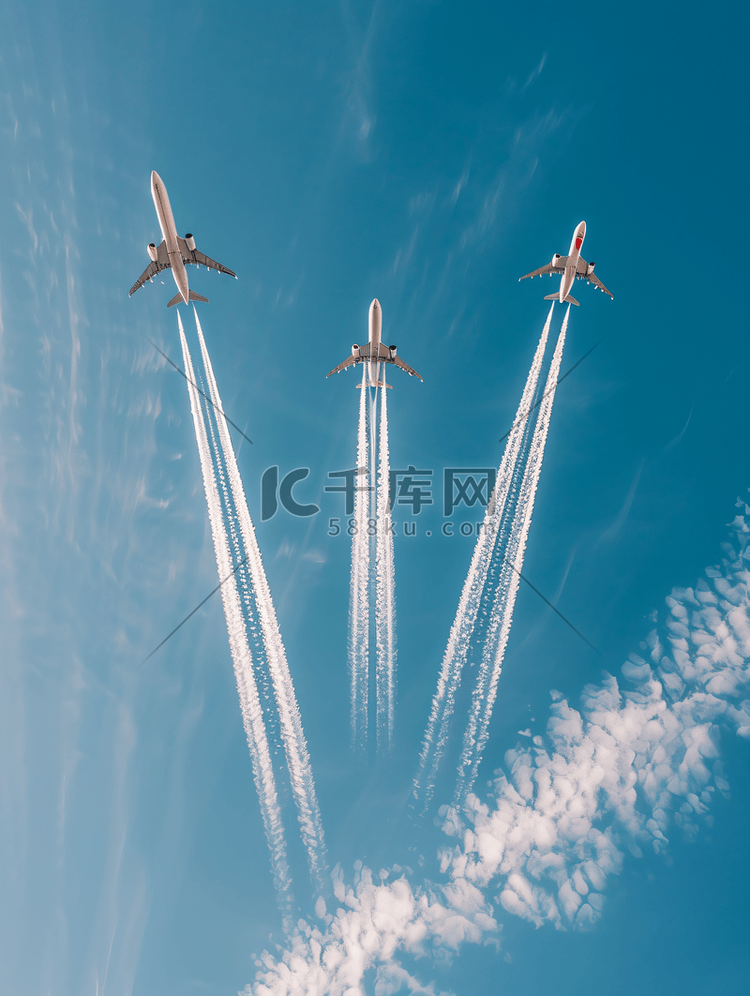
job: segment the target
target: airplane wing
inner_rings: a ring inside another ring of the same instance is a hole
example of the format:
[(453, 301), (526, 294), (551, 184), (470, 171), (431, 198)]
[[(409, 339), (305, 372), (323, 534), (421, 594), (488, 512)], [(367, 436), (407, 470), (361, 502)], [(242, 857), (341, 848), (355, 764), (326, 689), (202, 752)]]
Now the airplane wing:
[(216, 270), (236, 278), (236, 274), (228, 268), (214, 260), (208, 257), (196, 249), (192, 250), (189, 249), (185, 240), (178, 236), (178, 244), (185, 263), (190, 264), (202, 265)]
[(392, 361), (395, 365), (403, 370), (411, 376), (415, 376), (423, 382), (423, 378), (416, 371), (403, 361), (400, 357), (396, 356)]
[(564, 272), (567, 257), (561, 256), (559, 258), (559, 265), (555, 266), (551, 263), (519, 278), (519, 281), (524, 279), (542, 275), (548, 273), (560, 273)]
[(329, 372), (326, 376), (329, 377), (333, 374), (337, 373), (341, 371), (349, 366), (354, 364), (357, 362), (353, 356), (349, 356), (346, 360), (341, 363), (336, 367)]
[(585, 279), (595, 285), (598, 289), (607, 294), (613, 299), (613, 295), (593, 273), (585, 276)]
[(157, 249), (157, 261), (151, 261), (149, 265), (130, 290), (129, 297), (142, 286), (145, 282), (151, 280), (159, 271), (170, 267), (165, 241), (162, 242)]

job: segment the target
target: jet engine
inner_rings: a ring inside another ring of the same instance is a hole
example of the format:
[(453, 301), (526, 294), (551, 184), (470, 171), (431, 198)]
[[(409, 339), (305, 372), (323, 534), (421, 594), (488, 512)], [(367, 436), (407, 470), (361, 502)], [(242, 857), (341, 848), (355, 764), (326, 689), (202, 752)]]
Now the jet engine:
[(594, 263), (593, 261), (588, 263), (587, 270), (587, 275), (589, 275), (593, 273), (595, 266), (595, 261)]
[(192, 252), (196, 249), (196, 245), (194, 237), (191, 233), (186, 233), (185, 237), (185, 241), (188, 249)]
[(360, 356), (360, 350), (359, 345), (355, 343), (352, 345), (351, 350), (352, 356), (357, 360)]
[(552, 258), (551, 263), (552, 266), (557, 266), (559, 265), (559, 261), (561, 258), (561, 254), (559, 254), (555, 253)]
[(155, 243), (150, 243), (147, 247), (148, 254), (152, 261), (156, 262), (158, 258), (157, 248)]
[(396, 358), (397, 352), (397, 346), (392, 344), (389, 348), (390, 359), (392, 360)]

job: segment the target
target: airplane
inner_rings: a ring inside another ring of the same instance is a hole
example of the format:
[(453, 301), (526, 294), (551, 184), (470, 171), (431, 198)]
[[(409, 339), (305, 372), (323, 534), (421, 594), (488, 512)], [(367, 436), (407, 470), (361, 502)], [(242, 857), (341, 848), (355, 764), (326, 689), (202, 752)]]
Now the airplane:
[(197, 301), (208, 303), (208, 299), (190, 290), (185, 264), (203, 265), (235, 277), (235, 273), (221, 264), (209, 258), (196, 249), (194, 236), (188, 232), (183, 239), (177, 235), (175, 223), (166, 187), (156, 171), (151, 172), (151, 191), (163, 238), (161, 244), (157, 247), (154, 242), (148, 245), (147, 250), (151, 260), (149, 265), (130, 290), (129, 297), (147, 281), (151, 281), (156, 274), (167, 268), (171, 268), (178, 290), (178, 294), (168, 302), (168, 308), (181, 302)]
[(382, 311), (379, 301), (375, 298), (370, 305), (368, 320), (368, 343), (364, 345), (352, 344), (351, 356), (325, 375), (328, 377), (350, 366), (360, 363), (368, 363), (369, 368), (368, 372), (369, 386), (376, 387), (393, 387), (380, 380), (380, 371), (381, 363), (391, 363), (401, 368), (411, 376), (417, 376), (422, 382), (423, 378), (418, 373), (397, 356), (397, 349), (396, 345), (386, 346), (381, 343)]
[(560, 292), (545, 296), (544, 300), (557, 300), (578, 306), (579, 302), (569, 294), (571, 288), (575, 279), (584, 279), (593, 284), (613, 299), (613, 295), (594, 274), (595, 262), (588, 263), (579, 255), (586, 233), (586, 224), (583, 220), (576, 228), (571, 243), (568, 256), (554, 254), (549, 264), (521, 277), (519, 281), (528, 278), (532, 278), (546, 273), (561, 275)]

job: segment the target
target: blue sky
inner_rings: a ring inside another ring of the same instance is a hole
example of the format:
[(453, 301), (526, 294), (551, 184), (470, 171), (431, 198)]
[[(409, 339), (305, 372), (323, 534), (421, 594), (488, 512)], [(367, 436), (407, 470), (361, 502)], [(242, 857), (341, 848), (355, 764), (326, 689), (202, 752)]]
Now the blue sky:
[[(167, 184), (179, 231), (193, 231), (200, 249), (237, 271), (237, 281), (200, 271), (190, 284), (212, 300), (200, 314), (226, 410), (254, 442), (233, 438), (299, 701), (332, 863), (352, 882), (357, 859), (373, 870), (424, 858), (405, 879), (416, 890), (441, 880), (437, 852), (448, 840), (429, 820), (415, 838), (404, 809), (445, 645), (472, 552), (471, 540), (440, 537), (440, 497), (419, 515), (419, 536), (395, 541), (400, 686), (393, 762), (360, 769), (348, 754), (347, 628), (350, 545), (326, 534), (341, 498), (324, 492), (328, 473), (354, 465), (358, 400), (351, 371), (327, 382), (323, 376), (366, 334), (367, 307), (376, 295), (383, 306), (385, 338), (425, 377), (423, 385), (394, 372), (388, 399), (393, 467), (497, 467), (544, 320), (553, 283), (516, 279), (568, 247), (574, 225), (587, 219), (586, 253), (616, 300), (578, 283), (562, 370), (600, 343), (557, 391), (523, 572), (604, 655), (600, 660), (531, 592), (521, 587), (480, 783), (484, 785), (526, 728), (544, 735), (554, 688), (578, 708), (582, 689), (642, 650), (671, 589), (692, 587), (716, 563), (749, 485), (745, 395), (749, 358), (745, 306), (747, 13), (741, 5), (653, 4), (575, 12), (482, 3), (91, 4), (8, 4), (0, 16), (0, 523), (0, 991), (14, 993), (232, 994), (253, 983), (263, 948), (282, 960), (285, 946), (240, 716), (221, 602), (215, 597), (143, 667), (141, 661), (216, 584), (216, 565), (184, 380), (159, 359), (146, 337), (180, 360), (171, 278), (126, 296), (159, 232), (148, 187), (152, 168)], [(692, 835), (673, 825), (662, 853), (627, 854), (608, 884), (603, 915), (589, 932), (535, 925), (486, 895), (502, 924), (501, 941), (399, 956), (424, 992), (731, 992), (746, 975), (748, 859), (741, 843), (749, 814), (748, 743), (716, 719), (730, 799), (719, 792)], [(260, 477), (272, 465), (311, 470), (294, 494), (321, 507), (317, 517), (260, 519)], [(374, 967), (363, 985), (375, 993)]]

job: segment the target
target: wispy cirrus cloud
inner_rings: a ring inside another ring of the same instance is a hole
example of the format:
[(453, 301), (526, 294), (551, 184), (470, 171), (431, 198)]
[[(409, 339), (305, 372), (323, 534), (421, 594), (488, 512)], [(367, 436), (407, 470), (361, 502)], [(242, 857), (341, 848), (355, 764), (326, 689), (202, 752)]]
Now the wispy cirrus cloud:
[(597, 542), (597, 544), (603, 541), (614, 539), (619, 533), (629, 516), (638, 487), (645, 463), (645, 458), (640, 463), (636, 472), (631, 482), (628, 492), (621, 509), (613, 523), (602, 533)]
[(341, 2), (341, 12), (351, 56), (351, 67), (347, 74), (345, 106), (340, 131), (342, 139), (345, 135), (353, 138), (358, 153), (366, 162), (372, 157), (370, 135), (377, 121), (373, 106), (373, 88), (372, 57), (378, 19), (378, 2), (374, 3), (365, 27), (357, 23), (355, 12), (347, 2)]
[[(151, 622), (142, 606), (173, 565), (180, 580), (191, 551), (164, 537), (164, 519), (150, 514), (172, 501), (173, 478), (151, 462), (161, 426), (172, 412), (162, 413), (160, 386), (147, 370), (130, 376), (132, 350), (124, 332), (110, 261), (102, 267), (100, 233), (90, 221), (104, 185), (100, 168), (107, 139), (90, 137), (86, 155), (78, 155), (84, 74), (73, 73), (71, 100), (67, 99), (60, 37), (53, 19), (31, 18), (19, 7), (0, 11), (1, 134), (7, 139), (0, 171), (7, 197), (0, 254), (4, 329), (0, 381), (0, 583), (3, 589), (0, 694), (0, 876), (4, 884), (2, 992), (56, 988), (131, 991), (152, 891), (146, 864), (132, 828), (145, 807), (135, 801), (146, 780), (144, 765), (135, 772), (148, 718), (132, 667)], [(174, 854), (178, 820), (168, 850)]]

